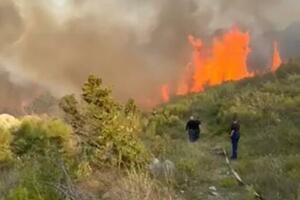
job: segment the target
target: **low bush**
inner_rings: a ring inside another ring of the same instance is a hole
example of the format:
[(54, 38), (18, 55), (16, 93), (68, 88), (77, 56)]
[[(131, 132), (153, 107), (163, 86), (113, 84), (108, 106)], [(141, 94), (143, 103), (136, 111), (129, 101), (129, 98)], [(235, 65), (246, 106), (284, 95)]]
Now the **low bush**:
[(23, 119), (18, 129), (13, 132), (14, 137), (12, 142), (11, 147), (14, 153), (20, 156), (24, 155), (31, 152), (38, 153), (42, 154), (46, 152), (51, 145), (55, 145), (62, 151), (71, 151), (72, 145), (72, 140), (75, 140), (72, 137), (72, 131), (70, 127), (61, 121), (57, 119), (42, 119), (38, 117), (28, 117)]

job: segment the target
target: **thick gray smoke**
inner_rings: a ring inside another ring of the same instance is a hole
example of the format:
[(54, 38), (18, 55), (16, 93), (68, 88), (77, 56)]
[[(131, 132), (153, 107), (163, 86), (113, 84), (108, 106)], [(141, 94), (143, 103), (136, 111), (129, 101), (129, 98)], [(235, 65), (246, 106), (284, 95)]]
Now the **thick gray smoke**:
[[(284, 36), (286, 27), (290, 37), (299, 36), (289, 32), (294, 31), (291, 24), (300, 19), (300, 2), (296, 0), (175, 0), (101, 0), (0, 0), (0, 55), (2, 64), (18, 81), (19, 77), (36, 83), (51, 90), (54, 95), (61, 95), (71, 92), (76, 92), (89, 74), (93, 73), (103, 78), (105, 83), (113, 88), (115, 96), (122, 100), (132, 97), (145, 106), (159, 101), (159, 86), (164, 83), (176, 81), (190, 59), (191, 48), (187, 41), (187, 35), (192, 34), (206, 39), (220, 31), (237, 24), (252, 34), (252, 54), (249, 62), (251, 66), (264, 67), (268, 61), (266, 57), (271, 55), (272, 41), (278, 36), (281, 48), (286, 49), (285, 42), (290, 46), (291, 37), (288, 42)], [(284, 53), (287, 59), (290, 55), (295, 56), (294, 51), (299, 50), (296, 46), (293, 52)], [(295, 29), (299, 31), (299, 26)]]

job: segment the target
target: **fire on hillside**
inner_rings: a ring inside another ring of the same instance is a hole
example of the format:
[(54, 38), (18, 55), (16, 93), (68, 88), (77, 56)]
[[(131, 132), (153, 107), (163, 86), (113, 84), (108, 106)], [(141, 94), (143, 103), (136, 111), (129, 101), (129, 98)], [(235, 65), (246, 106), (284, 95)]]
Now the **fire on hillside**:
[[(180, 80), (178, 80), (177, 85), (164, 84), (161, 88), (161, 97), (163, 102), (168, 102), (170, 98), (170, 95), (187, 95), (185, 94), (200, 92), (204, 90), (205, 86), (212, 86), (221, 84), (226, 81), (240, 80), (244, 78), (255, 76), (256, 73), (250, 71), (247, 65), (247, 61), (248, 57), (251, 52), (250, 45), (250, 33), (241, 31), (239, 27), (232, 27), (229, 31), (212, 39), (212, 44), (209, 46), (205, 45), (202, 40), (191, 35), (188, 36), (188, 40), (193, 48), (191, 62), (186, 67), (182, 75)], [(273, 58), (270, 54), (270, 65), (267, 70), (274, 72), (279, 68), (282, 62), (277, 42), (274, 40), (273, 47)]]

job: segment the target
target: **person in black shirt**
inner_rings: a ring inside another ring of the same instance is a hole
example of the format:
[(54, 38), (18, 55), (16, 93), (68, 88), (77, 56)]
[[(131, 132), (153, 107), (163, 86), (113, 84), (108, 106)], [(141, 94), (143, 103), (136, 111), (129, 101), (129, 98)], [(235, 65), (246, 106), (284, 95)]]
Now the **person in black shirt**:
[(200, 126), (201, 122), (200, 121), (195, 119), (194, 116), (191, 116), (189, 121), (187, 122), (186, 126), (186, 130), (188, 133), (190, 142), (195, 142), (199, 139), (200, 133)]
[(234, 116), (234, 118), (231, 124), (230, 131), (231, 129), (230, 134), (231, 141), (232, 147), (232, 153), (231, 158), (232, 160), (236, 160), (237, 158), (238, 143), (240, 138), (240, 126), (239, 121), (238, 121), (236, 116)]

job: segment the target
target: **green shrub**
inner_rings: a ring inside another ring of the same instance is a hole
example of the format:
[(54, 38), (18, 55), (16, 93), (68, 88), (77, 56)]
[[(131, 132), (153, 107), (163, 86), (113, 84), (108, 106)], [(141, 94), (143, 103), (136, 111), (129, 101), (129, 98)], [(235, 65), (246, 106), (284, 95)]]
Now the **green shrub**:
[(23, 155), (30, 152), (43, 153), (52, 145), (56, 146), (63, 151), (68, 151), (72, 147), (69, 145), (73, 138), (71, 134), (72, 132), (71, 128), (58, 119), (43, 119), (36, 117), (28, 117), (23, 119), (20, 126), (14, 133), (14, 137), (12, 142), (11, 147), (15, 153), (19, 155)]
[(68, 163), (64, 161), (64, 159), (61, 154), (55, 147), (48, 149), (49, 151), (42, 155), (36, 154), (27, 154), (22, 157), (22, 159), (16, 162), (15, 166), (18, 172), (18, 179), (17, 186), (9, 191), (7, 199), (41, 200), (58, 200), (63, 199), (63, 193), (68, 194), (68, 190), (70, 182), (69, 178), (73, 178)]
[(11, 160), (12, 156), (11, 147), (10, 149), (10, 144), (12, 140), (12, 136), (9, 130), (5, 129), (0, 127), (0, 163), (5, 162), (9, 160)]

